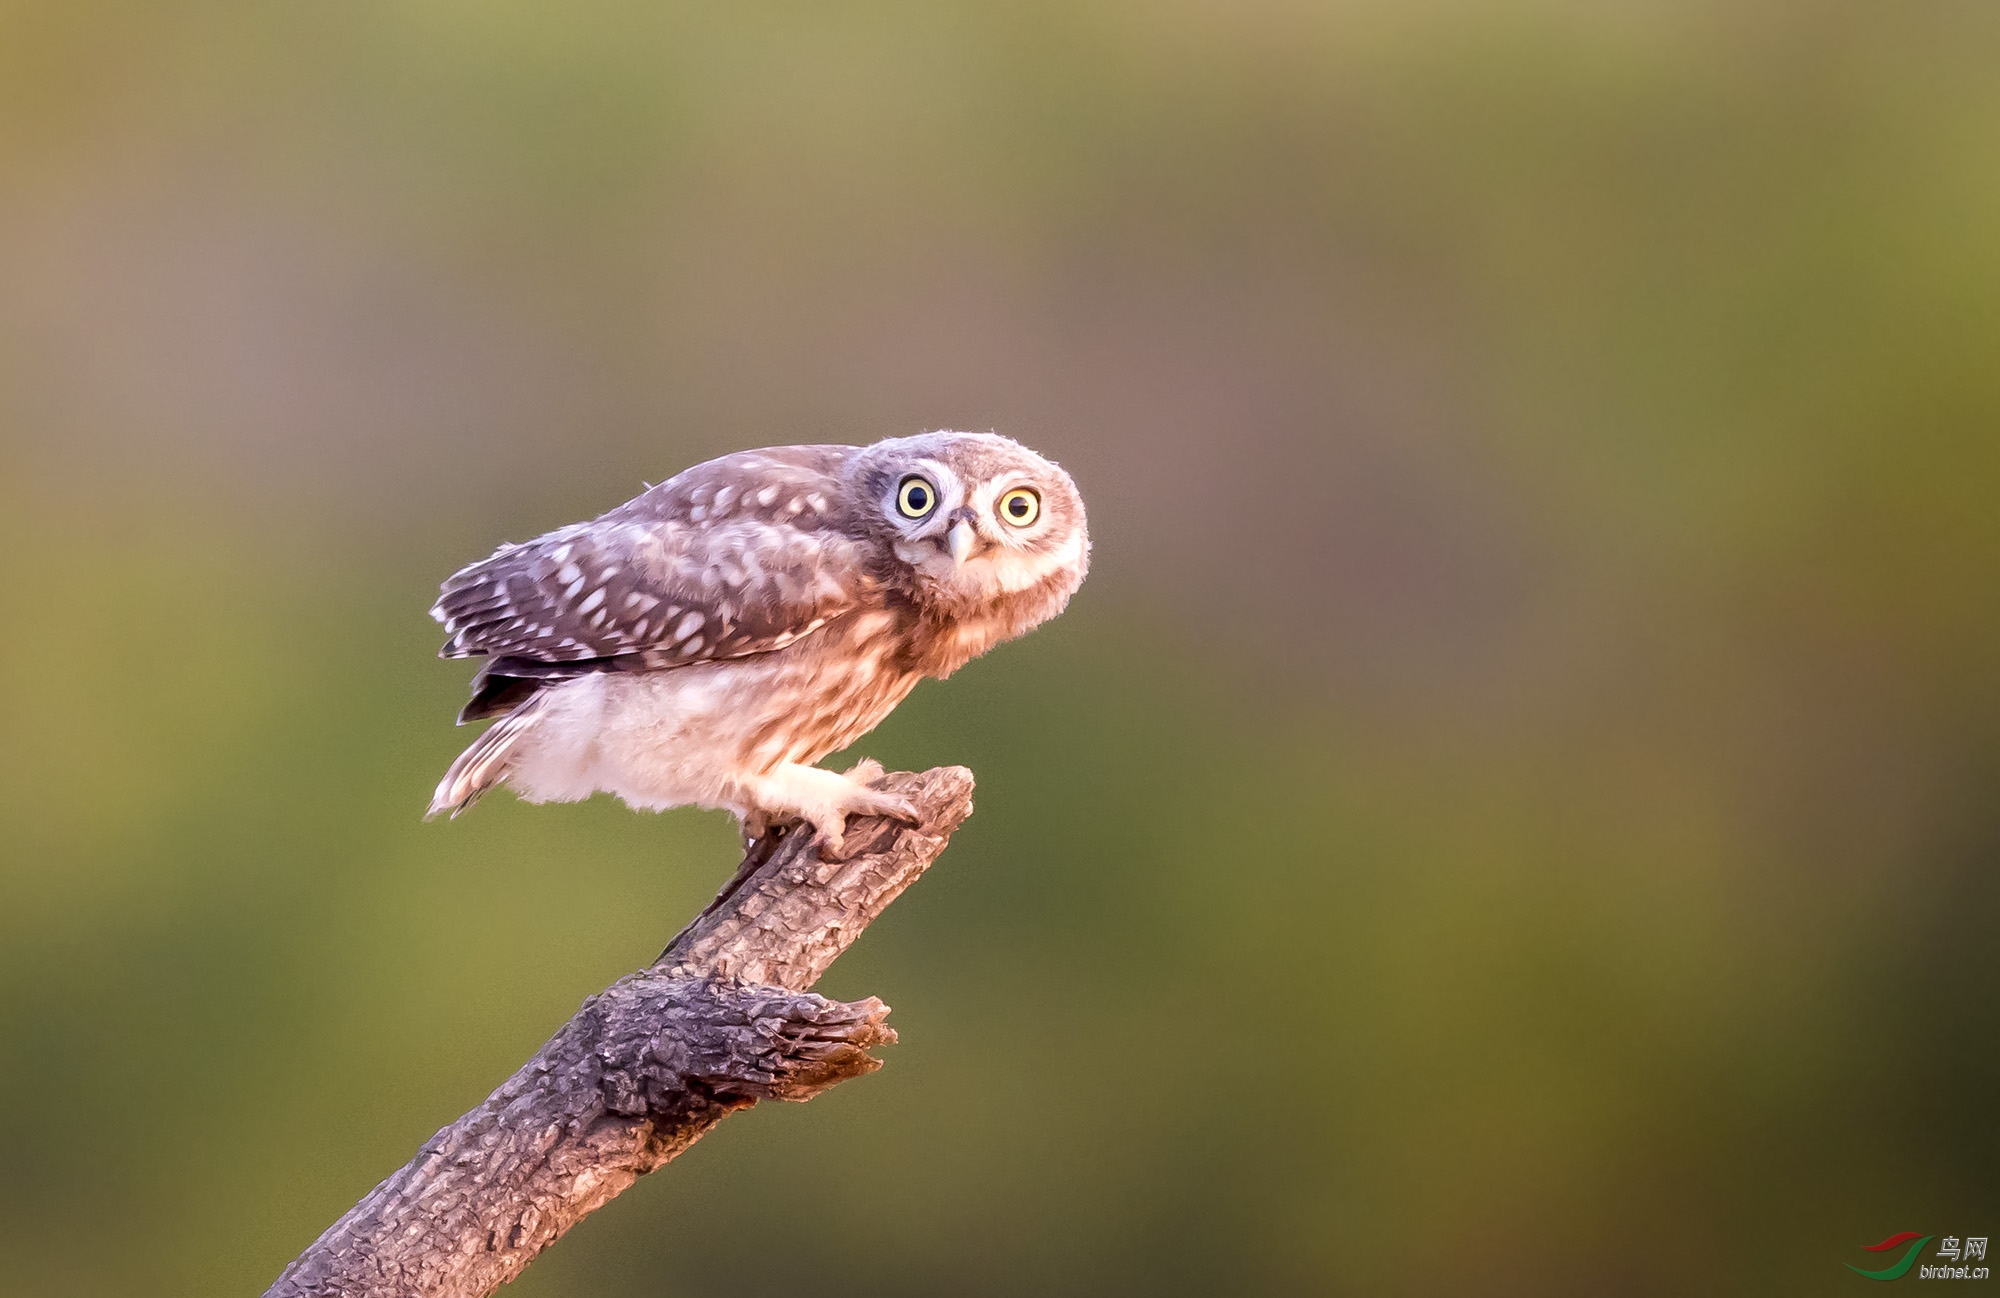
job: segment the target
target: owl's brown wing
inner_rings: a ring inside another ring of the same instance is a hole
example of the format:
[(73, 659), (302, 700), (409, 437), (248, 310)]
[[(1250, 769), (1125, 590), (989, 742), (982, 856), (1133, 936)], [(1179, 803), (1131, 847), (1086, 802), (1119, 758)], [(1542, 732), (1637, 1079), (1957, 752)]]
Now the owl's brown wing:
[(526, 543), (506, 546), (449, 577), (431, 614), (450, 632), (441, 657), (489, 656), (462, 720), (505, 712), (547, 681), (594, 671), (651, 670), (778, 650), (862, 603), (872, 588), (862, 544), (847, 530), (837, 474), (851, 447), (803, 445), (739, 453), (698, 465), (591, 522), (562, 528)]

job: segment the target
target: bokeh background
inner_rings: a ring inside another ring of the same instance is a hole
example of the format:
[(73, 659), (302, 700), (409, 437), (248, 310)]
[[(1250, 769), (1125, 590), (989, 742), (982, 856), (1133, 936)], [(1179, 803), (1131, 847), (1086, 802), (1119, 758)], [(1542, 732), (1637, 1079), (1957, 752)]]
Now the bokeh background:
[(972, 765), (980, 808), (937, 869), (868, 933), (821, 990), (886, 998), (902, 1036), (883, 1072), (813, 1102), (746, 1113), (572, 1233), (517, 1283), (522, 1295), (887, 1294), (1819, 1294), (1867, 1288), (1841, 1265), (1889, 1233), (2000, 1235), (2000, 886), (2000, 10), (1987, 3), (1748, 0), (760, 4), (387, 0), (253, 5), (34, 0), (0, 6), (0, 557), (0, 1288), (17, 1294), (255, 1293), (351, 1202), (523, 1060), (588, 994), (650, 958), (734, 865), (722, 816), (488, 801), (457, 823), (421, 822), (469, 672), (435, 659), (434, 584), (493, 545), (593, 514), (700, 458), (750, 445), (996, 427), (1062, 460), (1090, 500), (1097, 567), (1064, 619), (917, 694), (860, 748), (896, 766)]

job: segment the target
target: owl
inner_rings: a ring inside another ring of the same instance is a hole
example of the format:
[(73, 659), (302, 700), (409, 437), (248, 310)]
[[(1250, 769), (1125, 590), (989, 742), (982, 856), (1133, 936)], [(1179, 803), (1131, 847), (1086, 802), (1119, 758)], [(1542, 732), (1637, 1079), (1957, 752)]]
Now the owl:
[(492, 786), (505, 783), (530, 802), (582, 799), (603, 790), (642, 810), (694, 805), (733, 811), (750, 837), (777, 823), (805, 822), (838, 854), (849, 815), (914, 816), (906, 802), (869, 786), (882, 769), (870, 761), (842, 774), (813, 764), (872, 730), (924, 677), (944, 677), (996, 644), (1019, 636), (1062, 611), (1087, 572), (1090, 546), (1083, 503), (1071, 478), (1054, 463), (1001, 435), (942, 431), (864, 445), (797, 445), (738, 452), (693, 467), (595, 519), (501, 548), (448, 578), (431, 613), (449, 633), (440, 657), (485, 657), (459, 722), (498, 717), (447, 770), (429, 811), (459, 813)]

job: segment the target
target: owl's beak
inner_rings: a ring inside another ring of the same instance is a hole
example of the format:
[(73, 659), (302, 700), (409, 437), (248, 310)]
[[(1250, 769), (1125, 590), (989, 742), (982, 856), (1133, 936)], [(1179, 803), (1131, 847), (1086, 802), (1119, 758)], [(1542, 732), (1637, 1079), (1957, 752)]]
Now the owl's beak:
[(963, 565), (972, 553), (977, 541), (976, 529), (969, 520), (961, 519), (952, 524), (947, 534), (948, 549), (956, 565)]

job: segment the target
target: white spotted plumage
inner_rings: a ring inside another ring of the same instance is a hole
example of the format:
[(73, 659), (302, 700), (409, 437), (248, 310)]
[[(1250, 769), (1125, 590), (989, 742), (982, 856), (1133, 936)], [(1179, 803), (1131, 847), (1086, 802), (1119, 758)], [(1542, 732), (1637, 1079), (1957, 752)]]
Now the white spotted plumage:
[[(842, 776), (810, 764), (866, 734), (924, 676), (945, 676), (965, 661), (1059, 613), (1087, 571), (1089, 541), (1082, 502), (1068, 476), (1053, 463), (999, 435), (940, 432), (862, 446), (792, 446), (742, 452), (695, 466), (594, 520), (500, 549), (449, 577), (432, 612), (449, 633), (442, 657), (486, 657), (461, 720), (500, 717), (450, 768), (430, 810), (455, 812), (503, 781), (531, 800), (571, 800), (606, 790), (643, 809), (693, 804), (732, 809), (751, 832), (773, 818), (803, 818), (837, 846), (847, 815), (908, 812), (898, 801), (866, 786), (870, 766)], [(1032, 523), (1016, 526), (995, 513), (1000, 495), (1025, 487), (1042, 502)], [(921, 514), (898, 509), (897, 492), (917, 474), (929, 489)]]

